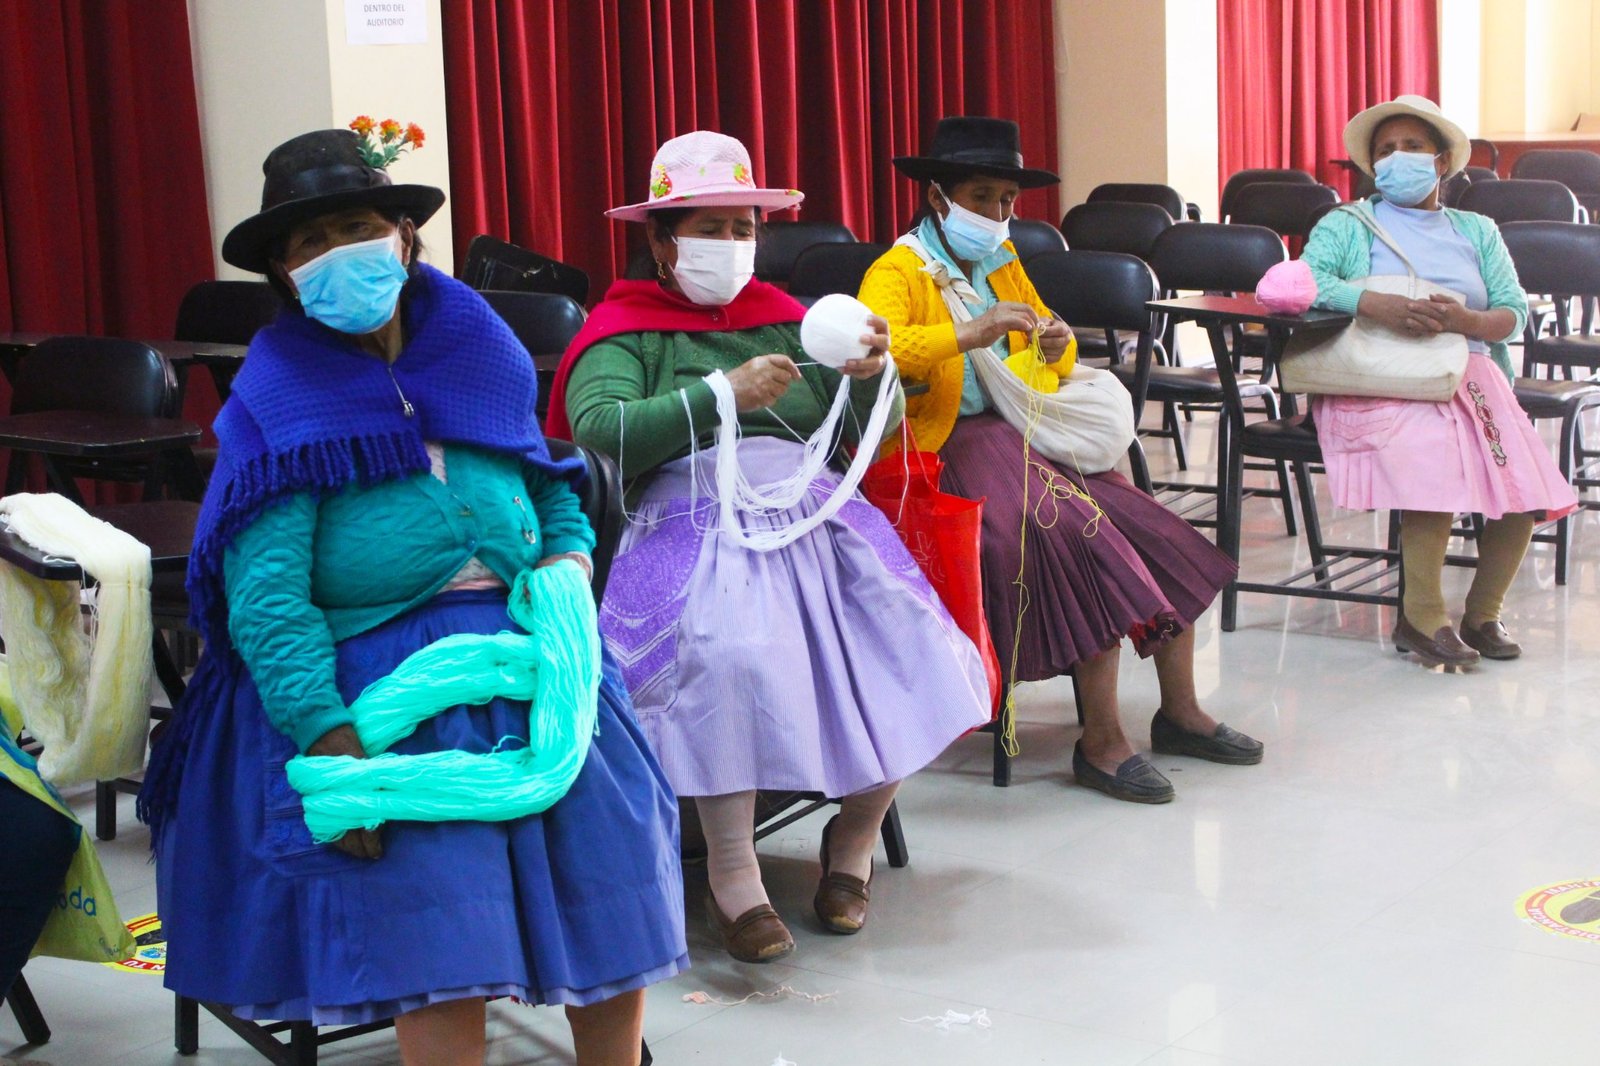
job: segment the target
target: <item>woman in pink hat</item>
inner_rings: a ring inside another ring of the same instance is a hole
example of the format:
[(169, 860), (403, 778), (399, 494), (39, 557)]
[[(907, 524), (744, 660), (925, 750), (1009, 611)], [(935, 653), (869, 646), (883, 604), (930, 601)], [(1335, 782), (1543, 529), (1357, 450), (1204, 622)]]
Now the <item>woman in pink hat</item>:
[[(652, 163), (648, 200), (607, 212), (614, 218), (645, 224), (654, 276), (615, 283), (567, 352), (552, 397), (550, 431), (616, 456), (629, 482), (632, 513), (601, 612), (602, 633), (622, 666), (644, 731), (677, 793), (695, 798), (708, 846), (709, 915), (734, 958), (760, 963), (785, 956), (795, 945), (763, 889), (752, 837), (756, 789), (817, 791), (842, 801), (821, 837), (822, 876), (812, 907), (825, 930), (853, 934), (865, 923), (876, 834), (900, 781), (932, 760), (957, 736), (988, 719), (989, 692), (978, 652), (951, 619), (883, 515), (857, 495), (785, 546), (770, 543), (775, 531), (814, 524), (842, 494), (838, 475), (825, 467), (791, 508), (738, 513), (719, 507), (718, 455), (736, 452), (739, 481), (759, 493), (793, 478), (808, 456), (803, 443), (825, 425), (844, 379), (850, 379), (837, 451), (855, 445), (874, 414), (897, 425), (904, 404), (898, 385), (883, 386), (888, 339), (882, 319), (869, 318), (866, 354), (833, 371), (806, 357), (798, 337), (802, 306), (774, 287), (751, 279), (762, 212), (793, 207), (803, 198), (798, 191), (757, 187), (745, 148), (734, 138), (702, 130), (665, 142)], [(742, 442), (715, 447), (725, 414), (734, 417)]]

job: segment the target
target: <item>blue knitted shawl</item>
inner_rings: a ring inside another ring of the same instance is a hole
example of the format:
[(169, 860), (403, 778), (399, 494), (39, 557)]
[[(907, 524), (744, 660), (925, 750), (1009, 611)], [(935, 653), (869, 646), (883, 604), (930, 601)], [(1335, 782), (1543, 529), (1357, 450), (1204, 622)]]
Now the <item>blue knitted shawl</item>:
[(584, 471), (581, 460), (553, 461), (535, 415), (537, 380), (532, 359), (501, 318), (472, 289), (426, 265), (419, 265), (403, 290), (401, 306), (407, 342), (393, 366), (358, 349), (350, 339), (290, 308), (255, 336), (229, 398), (214, 423), (221, 450), (199, 515), (187, 578), (192, 623), (205, 640), (205, 652), (168, 727), (154, 746), (137, 808), (157, 841), (164, 821), (175, 809), (185, 756), (197, 718), (230, 697), (244, 667), (229, 640), (223, 570), (224, 552), (269, 506), (298, 493), (328, 498), (352, 484), (364, 486), (407, 477), (430, 469), (425, 441), (465, 444), (519, 456), (528, 466), (557, 477), (576, 478)]

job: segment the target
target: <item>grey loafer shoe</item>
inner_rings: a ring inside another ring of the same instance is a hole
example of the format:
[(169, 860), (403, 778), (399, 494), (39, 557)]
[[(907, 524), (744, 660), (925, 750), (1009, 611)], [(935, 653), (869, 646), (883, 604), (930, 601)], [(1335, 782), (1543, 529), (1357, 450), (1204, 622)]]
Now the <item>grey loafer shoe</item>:
[(1115, 774), (1109, 774), (1095, 767), (1082, 755), (1081, 743), (1074, 746), (1072, 766), (1075, 777), (1079, 784), (1120, 800), (1149, 804), (1160, 804), (1172, 801), (1175, 797), (1175, 791), (1169, 780), (1141, 755), (1133, 755), (1118, 766)]
[(1151, 738), (1153, 750), (1160, 754), (1192, 757), (1229, 765), (1252, 765), (1262, 762), (1265, 748), (1262, 743), (1220, 722), (1212, 736), (1208, 736), (1184, 730), (1158, 710), (1151, 721)]

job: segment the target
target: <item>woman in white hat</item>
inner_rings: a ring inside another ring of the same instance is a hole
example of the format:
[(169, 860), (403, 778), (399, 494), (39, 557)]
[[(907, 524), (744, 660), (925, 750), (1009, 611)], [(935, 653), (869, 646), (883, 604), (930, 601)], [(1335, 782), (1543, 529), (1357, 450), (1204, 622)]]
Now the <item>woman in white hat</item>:
[[(1513, 659), (1522, 653), (1501, 619), (1502, 602), (1525, 554), (1536, 518), (1556, 518), (1575, 509), (1577, 499), (1514, 397), (1507, 343), (1525, 327), (1527, 299), (1494, 221), (1484, 216), (1441, 206), (1441, 184), (1467, 166), (1470, 138), (1428, 99), (1408, 94), (1356, 114), (1343, 133), (1349, 158), (1376, 183), (1376, 195), (1328, 214), (1313, 231), (1302, 256), (1318, 282), (1317, 306), (1365, 317), (1406, 337), (1425, 338), (1444, 332), (1465, 335), (1470, 353), (1467, 372), (1454, 398), (1442, 403), (1337, 396), (1317, 397), (1314, 409), (1334, 502), (1344, 508), (1399, 510), (1406, 585), (1394, 633), (1395, 647), (1433, 664), (1470, 665), (1482, 658)], [(1450, 623), (1440, 583), (1455, 513), (1478, 512), (1487, 519), (1478, 543), (1479, 560), (1458, 630)], [(1377, 275), (1406, 275), (1408, 261), (1421, 278), (1465, 295), (1462, 301), (1438, 293), (1425, 300), (1365, 290), (1361, 279)]]
[[(610, 453), (631, 483), (631, 516), (601, 609), (601, 630), (621, 665), (645, 733), (676, 792), (694, 798), (708, 845), (709, 914), (734, 958), (758, 963), (782, 957), (795, 946), (762, 886), (752, 836), (756, 789), (815, 791), (843, 800), (821, 836), (822, 877), (812, 907), (825, 930), (853, 934), (865, 922), (875, 837), (900, 781), (935, 758), (953, 739), (989, 718), (990, 695), (978, 652), (949, 616), (882, 513), (854, 494), (836, 513), (786, 546), (743, 544), (729, 520), (762, 537), (808, 524), (841, 494), (838, 474), (823, 467), (793, 507), (738, 513), (720, 507), (717, 458), (732, 447), (741, 480), (765, 493), (796, 477), (846, 378), (852, 379), (838, 436), (819, 442), (825, 451), (855, 446), (875, 412), (892, 428), (904, 409), (898, 384), (885, 389), (887, 326), (868, 317), (865, 354), (834, 371), (804, 354), (797, 329), (804, 309), (786, 294), (752, 277), (761, 213), (798, 205), (799, 191), (756, 187), (745, 147), (732, 137), (700, 130), (665, 142), (652, 163), (649, 200), (608, 211), (610, 217), (644, 223), (653, 262), (652, 277), (616, 282), (567, 352), (552, 394), (550, 432)], [(713, 447), (728, 415), (735, 417), (742, 443)]]

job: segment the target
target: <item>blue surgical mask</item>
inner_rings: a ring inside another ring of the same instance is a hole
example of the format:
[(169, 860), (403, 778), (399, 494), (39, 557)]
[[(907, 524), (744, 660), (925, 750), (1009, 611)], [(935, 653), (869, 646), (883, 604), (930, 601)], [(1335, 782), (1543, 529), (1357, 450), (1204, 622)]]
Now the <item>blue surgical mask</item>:
[(400, 258), (401, 235), (397, 232), (385, 237), (339, 246), (290, 272), (303, 309), (308, 316), (341, 333), (356, 335), (372, 333), (387, 323), (394, 315), (401, 290), (409, 275)]
[(1438, 184), (1439, 176), (1435, 167), (1436, 155), (1420, 152), (1395, 152), (1375, 163), (1375, 185), (1386, 201), (1402, 207), (1413, 207), (1423, 202)]
[(935, 182), (934, 187), (944, 199), (949, 209), (941, 222), (942, 230), (951, 250), (957, 258), (972, 262), (978, 262), (997, 252), (1009, 237), (1009, 220), (997, 221), (967, 209), (958, 204)]

